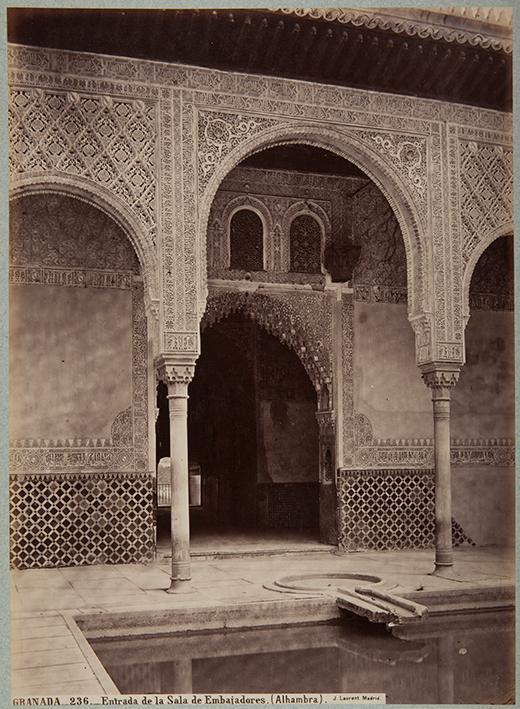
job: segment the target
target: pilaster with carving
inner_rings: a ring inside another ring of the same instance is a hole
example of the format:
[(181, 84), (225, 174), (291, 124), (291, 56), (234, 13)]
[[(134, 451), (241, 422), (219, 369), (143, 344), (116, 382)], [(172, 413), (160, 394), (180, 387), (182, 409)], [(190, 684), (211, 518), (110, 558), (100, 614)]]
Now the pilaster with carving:
[(336, 426), (336, 419), (334, 410), (317, 410), (316, 417), (318, 423), (320, 448), (320, 483), (325, 485), (332, 484), (335, 479), (335, 448)]
[(336, 511), (337, 507), (336, 478), (337, 463), (336, 454), (336, 415), (333, 409), (319, 409), (316, 414), (319, 430), (319, 474), (320, 540), (324, 543), (337, 544), (337, 530)]

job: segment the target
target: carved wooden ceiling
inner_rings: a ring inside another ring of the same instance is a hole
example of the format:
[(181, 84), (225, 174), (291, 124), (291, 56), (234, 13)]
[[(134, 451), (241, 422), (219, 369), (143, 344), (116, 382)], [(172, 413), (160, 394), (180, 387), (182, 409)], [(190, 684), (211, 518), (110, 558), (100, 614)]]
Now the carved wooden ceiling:
[(8, 13), (8, 40), (15, 43), (143, 58), (273, 76), (280, 76), (457, 102), (511, 111), (511, 54), (495, 47), (420, 36), (318, 17), (265, 10), (132, 10), (9, 8)]

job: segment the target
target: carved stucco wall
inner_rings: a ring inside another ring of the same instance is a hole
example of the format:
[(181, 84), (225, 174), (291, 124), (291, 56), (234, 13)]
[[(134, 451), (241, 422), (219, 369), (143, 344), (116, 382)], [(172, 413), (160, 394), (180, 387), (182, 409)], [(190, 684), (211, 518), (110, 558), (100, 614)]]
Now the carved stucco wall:
[[(11, 228), (10, 279), (12, 291), (12, 367), (11, 406), (13, 439), (10, 443), (10, 469), (12, 473), (148, 470), (147, 336), (142, 281), (135, 252), (120, 227), (102, 212), (80, 200), (52, 192), (36, 194), (13, 200), (10, 214)], [(45, 361), (50, 370), (41, 372), (41, 385), (36, 389), (24, 366), (35, 356), (38, 361), (31, 367), (33, 375)]]
[[(462, 361), (464, 316), (462, 275), (468, 283), (474, 253), (509, 223), (511, 116), (473, 107), (275, 78), (251, 76), (138, 60), (20, 47), (9, 47), (10, 84), (20, 103), (11, 102), (11, 143), (13, 151), (13, 186), (46, 180), (88, 192), (127, 222), (143, 266), (150, 297), (161, 296), (161, 351), (198, 352), (198, 322), (204, 311), (206, 294), (206, 227), (213, 198), (223, 178), (248, 154), (277, 143), (302, 142), (328, 148), (360, 166), (383, 191), (398, 220), (407, 253), (408, 311), (415, 331), (418, 361)], [(475, 210), (481, 222), (490, 211), (497, 216), (476, 245), (464, 230)], [(466, 155), (477, 146), (478, 171)], [(60, 118), (58, 105), (65, 107), (70, 133)], [(133, 122), (141, 122), (135, 138), (131, 138)], [(488, 177), (496, 172), (503, 177), (496, 184)], [(94, 130), (99, 120), (107, 134)]]
[(157, 201), (156, 157), (157, 119), (154, 104), (140, 100), (34, 87), (15, 88), (10, 91), (9, 114), (10, 167), (14, 193), (20, 187), (51, 186), (73, 194), (77, 192), (90, 199), (119, 222), (133, 242), (140, 259), (148, 289), (148, 297), (157, 297), (156, 273)]

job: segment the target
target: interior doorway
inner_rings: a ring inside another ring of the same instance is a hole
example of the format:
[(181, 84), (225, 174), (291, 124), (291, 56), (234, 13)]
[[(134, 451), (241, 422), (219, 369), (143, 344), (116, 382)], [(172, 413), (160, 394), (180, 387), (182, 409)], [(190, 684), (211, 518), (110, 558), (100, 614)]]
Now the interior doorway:
[[(254, 544), (276, 548), (284, 545), (317, 544), (319, 539), (319, 433), (316, 419), (317, 399), (315, 390), (296, 354), (252, 320), (237, 312), (202, 331), (201, 352), (189, 391), (188, 439), (190, 469), (201, 474), (201, 503), (190, 507), (191, 544), (195, 550), (201, 545), (226, 548)], [(160, 385), (158, 392), (157, 450), (159, 458), (169, 455), (168, 413), (165, 387)], [(164, 543), (169, 533), (159, 508), (158, 523), (158, 543)]]

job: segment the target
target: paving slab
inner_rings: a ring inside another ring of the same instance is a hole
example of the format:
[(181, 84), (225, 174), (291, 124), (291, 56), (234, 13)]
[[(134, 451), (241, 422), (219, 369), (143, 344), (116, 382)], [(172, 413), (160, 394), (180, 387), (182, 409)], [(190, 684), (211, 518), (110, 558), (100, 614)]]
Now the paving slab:
[[(14, 673), (13, 684), (20, 685), (27, 689), (38, 685), (47, 684), (52, 688), (56, 680), (57, 667), (53, 665), (49, 665), (45, 667), (20, 669)], [(75, 662), (61, 665), (59, 669), (61, 676), (66, 677), (70, 683), (75, 680), (90, 680), (95, 679), (94, 674), (87, 662)]]
[(62, 610), (76, 607), (83, 604), (81, 597), (79, 594), (71, 590), (56, 591), (56, 589), (44, 589), (32, 590), (24, 590), (19, 599), (21, 609), (28, 611), (33, 610)]
[(42, 651), (63, 650), (67, 648), (76, 648), (75, 640), (68, 633), (56, 636), (33, 637), (19, 638), (14, 632), (12, 635), (11, 650), (12, 654)]
[(79, 578), (87, 579), (88, 578), (106, 578), (121, 577), (124, 569), (118, 565), (84, 565), (86, 566), (68, 567), (63, 567), (57, 570), (68, 580), (73, 580)]
[(11, 670), (22, 670), (28, 668), (36, 668), (69, 665), (72, 663), (80, 663), (84, 662), (84, 658), (77, 645), (64, 649), (59, 649), (29, 650), (25, 652), (16, 653), (12, 655), (11, 666)]
[(29, 686), (17, 683), (12, 685), (12, 695), (17, 697), (32, 696), (30, 697), (47, 696), (62, 696), (67, 698), (71, 696), (81, 697), (90, 696), (97, 696), (105, 694), (104, 690), (94, 676), (92, 679), (82, 680), (73, 680), (69, 682), (57, 682), (55, 678), (53, 681), (44, 680), (41, 684), (33, 684)]
[(126, 576), (119, 575), (121, 576), (113, 576), (94, 578), (90, 577), (83, 579), (79, 576), (70, 582), (70, 588), (76, 591), (105, 591), (110, 592), (121, 588), (121, 583), (123, 583), (125, 590), (133, 588), (138, 591), (139, 587), (131, 580)]

